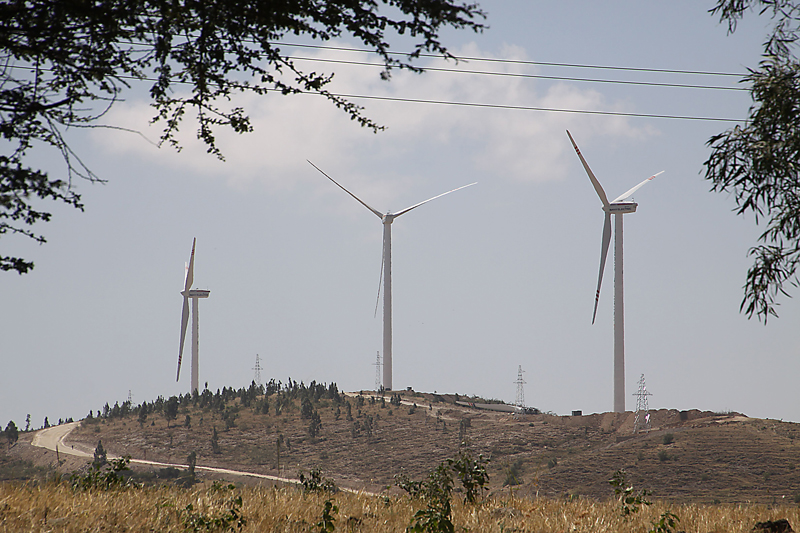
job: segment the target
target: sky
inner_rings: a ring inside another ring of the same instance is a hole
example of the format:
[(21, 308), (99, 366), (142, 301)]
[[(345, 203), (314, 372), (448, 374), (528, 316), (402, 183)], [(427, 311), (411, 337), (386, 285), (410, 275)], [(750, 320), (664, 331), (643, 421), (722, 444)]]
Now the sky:
[[(375, 356), (382, 348), (382, 315), (374, 312), (381, 271), (381, 221), (310, 166), (308, 159), (376, 209), (396, 211), (470, 182), (478, 184), (431, 202), (397, 219), (393, 225), (394, 387), (482, 396), (515, 402), (518, 367), (524, 369), (525, 404), (558, 414), (606, 412), (613, 409), (613, 255), (609, 256), (595, 325), (591, 323), (603, 220), (602, 206), (566, 136), (568, 128), (611, 199), (658, 171), (666, 171), (634, 195), (639, 211), (625, 216), (626, 408), (635, 410), (637, 381), (645, 374), (651, 408), (735, 411), (755, 417), (800, 421), (798, 300), (782, 298), (778, 317), (765, 325), (738, 312), (751, 248), (760, 232), (752, 217), (736, 216), (732, 195), (712, 193), (702, 174), (710, 137), (734, 126), (735, 122), (538, 111), (524, 108), (568, 109), (744, 120), (751, 102), (747, 92), (431, 71), (421, 75), (396, 71), (390, 83), (379, 79), (380, 67), (309, 61), (323, 59), (378, 63), (375, 56), (362, 52), (289, 47), (310, 41), (288, 40), (286, 48), (312, 70), (335, 70), (332, 93), (501, 105), (517, 109), (353, 99), (387, 130), (375, 135), (317, 96), (242, 96), (232, 103), (247, 108), (256, 131), (246, 135), (218, 133), (225, 163), (206, 153), (188, 121), (181, 132), (183, 151), (154, 146), (160, 131), (150, 125), (146, 86), (136, 86), (110, 112), (105, 122), (137, 130), (142, 135), (106, 130), (68, 132), (70, 145), (106, 184), (75, 183), (86, 211), (51, 204), (52, 220), (35, 228), (49, 240), (43, 245), (4, 235), (1, 249), (36, 261), (31, 274), (0, 274), (0, 420), (41, 427), (44, 419), (77, 418), (130, 397), (136, 404), (189, 391), (189, 338), (179, 383), (175, 381), (185, 265), (197, 238), (193, 287), (212, 291), (200, 304), (200, 383), (212, 389), (250, 385), (257, 354), (261, 361), (263, 379), (334, 382), (345, 391), (375, 388)], [(442, 40), (458, 57), (740, 74), (757, 65), (769, 22), (752, 13), (732, 35), (707, 12), (713, 2), (561, 1), (491, 0), (480, 2), (488, 15), (485, 33), (445, 30)], [(739, 78), (477, 61), (452, 62), (423, 58), (421, 66), (557, 77), (737, 87)], [(58, 154), (41, 148), (31, 159), (55, 177), (65, 173)], [(327, 44), (355, 48), (355, 40), (344, 38)]]

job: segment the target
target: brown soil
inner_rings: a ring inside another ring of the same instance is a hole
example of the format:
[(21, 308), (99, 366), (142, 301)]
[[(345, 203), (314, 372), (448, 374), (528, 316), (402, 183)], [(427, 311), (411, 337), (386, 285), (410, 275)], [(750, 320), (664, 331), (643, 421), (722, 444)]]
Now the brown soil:
[[(405, 392), (403, 402), (417, 402), (417, 407), (372, 403), (367, 396), (364, 407), (357, 408), (356, 398), (350, 397), (353, 421), (347, 421), (344, 406), (338, 406), (328, 399), (315, 404), (323, 425), (317, 438), (308, 437), (308, 420), (301, 419), (297, 400), (276, 417), (273, 409), (267, 416), (229, 401), (229, 407), (239, 408), (234, 427), (228, 428), (218, 412), (185, 407), (168, 428), (164, 417), (151, 414), (142, 426), (133, 415), (120, 419), (103, 419), (85, 423), (66, 442), (91, 449), (101, 440), (108, 453), (182, 465), (191, 451), (198, 452), (198, 464), (295, 478), (298, 471), (319, 468), (340, 486), (377, 491), (393, 486), (395, 475), (402, 473), (419, 480), (442, 461), (455, 455), (464, 440), (473, 454), (488, 457), (492, 491), (506, 491), (515, 471), (520, 484), (514, 487), (515, 493), (523, 495), (590, 497), (604, 499), (613, 494), (607, 481), (617, 469), (625, 469), (636, 489), (650, 489), (654, 498), (683, 502), (791, 502), (800, 491), (800, 468), (796, 468), (800, 443), (800, 424), (708, 412), (664, 410), (651, 411), (651, 431), (633, 434), (634, 413), (607, 413), (577, 417), (546, 415), (513, 415), (456, 406), (453, 397)], [(55, 464), (55, 453), (29, 447), (29, 434), (23, 434), (11, 453), (39, 464)], [(219, 454), (212, 453), (211, 438), (214, 427), (218, 430)], [(372, 434), (362, 428), (369, 416), (373, 421)], [(64, 470), (87, 461), (70, 459)], [(278, 465), (276, 440), (283, 436)], [(664, 444), (667, 433), (673, 436), (671, 444)], [(187, 413), (192, 420), (189, 428), (184, 424)]]

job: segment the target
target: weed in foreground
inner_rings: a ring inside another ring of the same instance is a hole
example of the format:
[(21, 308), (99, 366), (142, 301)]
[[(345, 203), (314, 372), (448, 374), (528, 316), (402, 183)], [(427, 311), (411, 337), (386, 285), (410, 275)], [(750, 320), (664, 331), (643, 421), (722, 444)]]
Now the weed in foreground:
[[(241, 494), (236, 494), (236, 488), (234, 484), (224, 485), (215, 482), (208, 490), (208, 496), (217, 496), (221, 495), (228, 496), (220, 500), (205, 501), (202, 506), (199, 499), (196, 507), (194, 503), (189, 503), (181, 512), (182, 521), (187, 531), (197, 532), (206, 531), (241, 531), (246, 524), (242, 511), (243, 499)], [(218, 506), (221, 510), (213, 510)]]
[(653, 522), (653, 528), (647, 533), (675, 533), (675, 529), (679, 520), (678, 516), (668, 510), (662, 513), (659, 520)]
[(638, 512), (643, 505), (648, 506), (653, 503), (646, 499), (650, 494), (649, 490), (643, 489), (636, 493), (634, 491), (633, 485), (628, 485), (625, 470), (622, 469), (615, 472), (612, 477), (608, 482), (614, 489), (614, 493), (620, 503), (620, 511), (623, 517), (627, 517)]
[(338, 492), (338, 488), (332, 480), (323, 477), (323, 472), (319, 469), (312, 469), (307, 476), (302, 472), (298, 472), (298, 477), (303, 488), (303, 493), (317, 493), (326, 492), (333, 493)]
[(338, 513), (338, 506), (334, 505), (330, 499), (324, 501), (324, 505), (321, 520), (316, 525), (319, 533), (331, 533), (335, 531), (335, 520), (334, 515)]
[(121, 489), (133, 487), (137, 486), (130, 478), (123, 475), (122, 472), (130, 471), (129, 464), (131, 457), (127, 456), (122, 458), (112, 460), (103, 467), (97, 462), (93, 463), (88, 473), (84, 474), (80, 474), (76, 472), (71, 475), (70, 480), (71, 486), (76, 490), (100, 490)]

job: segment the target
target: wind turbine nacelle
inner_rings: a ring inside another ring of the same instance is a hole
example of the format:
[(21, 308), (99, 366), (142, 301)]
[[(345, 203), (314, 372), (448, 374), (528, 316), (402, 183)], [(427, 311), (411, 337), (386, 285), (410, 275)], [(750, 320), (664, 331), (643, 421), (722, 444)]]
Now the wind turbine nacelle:
[(205, 290), (193, 289), (189, 291), (188, 296), (190, 298), (208, 298), (210, 294), (210, 290)]
[(620, 202), (616, 203), (611, 203), (608, 208), (608, 212), (612, 214), (621, 214), (632, 213), (636, 212), (638, 204), (634, 202)]

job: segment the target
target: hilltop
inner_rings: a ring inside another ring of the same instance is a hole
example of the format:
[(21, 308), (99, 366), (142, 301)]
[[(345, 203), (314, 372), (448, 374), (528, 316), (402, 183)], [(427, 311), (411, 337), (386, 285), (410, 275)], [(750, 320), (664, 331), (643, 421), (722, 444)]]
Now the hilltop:
[[(634, 413), (607, 413), (582, 416), (558, 416), (550, 414), (514, 414), (476, 409), (456, 402), (464, 399), (478, 404), (484, 399), (404, 391), (376, 399), (371, 392), (342, 395), (334, 386), (293, 384), (295, 388), (239, 389), (156, 401), (146, 407), (116, 406), (83, 421), (81, 427), (69, 436), (68, 444), (91, 452), (100, 439), (109, 453), (160, 462), (185, 464), (189, 453), (197, 452), (197, 464), (296, 478), (297, 471), (318, 468), (342, 486), (377, 492), (393, 485), (396, 473), (420, 479), (442, 461), (455, 455), (464, 441), (471, 452), (490, 458), (491, 491), (533, 496), (606, 498), (612, 493), (607, 481), (616, 470), (625, 469), (636, 487), (650, 489), (656, 498), (682, 502), (792, 502), (799, 499), (800, 471), (797, 467), (799, 424), (750, 418), (737, 413), (665, 410), (651, 411), (651, 430), (633, 434)], [(53, 464), (55, 453), (27, 448), (25, 435), (11, 453), (35, 459), (38, 464)], [(166, 412), (174, 408), (175, 418), (167, 421)], [(64, 470), (82, 462), (72, 458)]]

